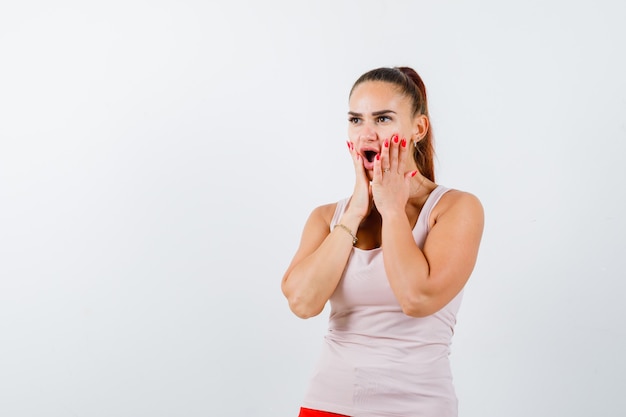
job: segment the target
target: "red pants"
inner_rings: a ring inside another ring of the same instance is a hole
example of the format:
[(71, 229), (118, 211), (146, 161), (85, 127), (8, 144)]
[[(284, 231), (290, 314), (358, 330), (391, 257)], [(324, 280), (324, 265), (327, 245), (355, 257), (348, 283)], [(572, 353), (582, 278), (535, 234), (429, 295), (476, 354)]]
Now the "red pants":
[(350, 417), (348, 416), (324, 411), (314, 410), (306, 408), (300, 408), (300, 413), (298, 417)]

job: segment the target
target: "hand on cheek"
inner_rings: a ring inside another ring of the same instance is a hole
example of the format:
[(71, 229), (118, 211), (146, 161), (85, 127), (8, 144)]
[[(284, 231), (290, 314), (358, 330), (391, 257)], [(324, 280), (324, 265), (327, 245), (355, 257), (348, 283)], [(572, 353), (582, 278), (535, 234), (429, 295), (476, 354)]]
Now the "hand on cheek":
[(355, 171), (355, 184), (349, 208), (358, 216), (365, 217), (369, 212), (371, 208), (372, 197), (371, 194), (371, 188), (367, 174), (363, 164), (363, 157), (357, 152), (353, 143), (348, 140), (347, 145), (352, 158)]
[(384, 211), (389, 210), (395, 212), (404, 212), (409, 197), (410, 183), (411, 178), (415, 175), (414, 172), (405, 173), (406, 167), (405, 160), (408, 152), (407, 141), (395, 134), (389, 139), (384, 141), (381, 152), (377, 157), (374, 166), (374, 175), (372, 183), (372, 190), (374, 202), (378, 210), (382, 215)]

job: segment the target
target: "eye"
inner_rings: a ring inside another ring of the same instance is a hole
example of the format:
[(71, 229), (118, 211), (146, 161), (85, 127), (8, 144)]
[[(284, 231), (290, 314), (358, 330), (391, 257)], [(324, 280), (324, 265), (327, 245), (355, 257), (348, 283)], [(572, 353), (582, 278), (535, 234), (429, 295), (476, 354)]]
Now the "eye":
[(351, 124), (355, 125), (359, 123), (361, 119), (357, 117), (349, 117), (348, 122)]
[(384, 123), (390, 121), (391, 121), (391, 117), (390, 117), (386, 115), (382, 115), (377, 117), (376, 120), (379, 123)]

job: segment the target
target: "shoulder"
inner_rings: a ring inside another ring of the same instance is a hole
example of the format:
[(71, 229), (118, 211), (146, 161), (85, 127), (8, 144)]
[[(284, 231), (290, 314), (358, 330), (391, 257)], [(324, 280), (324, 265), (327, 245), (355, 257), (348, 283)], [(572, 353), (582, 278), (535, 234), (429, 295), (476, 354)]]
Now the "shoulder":
[(337, 203), (330, 203), (315, 207), (310, 213), (304, 227), (301, 238), (301, 248), (305, 247), (313, 250), (319, 246), (323, 240), (330, 232), (330, 227), (334, 214)]
[(484, 210), (480, 199), (475, 195), (469, 192), (456, 189), (450, 189), (443, 194), (431, 214), (431, 223), (433, 224), (446, 217), (453, 217), (460, 220), (465, 219), (482, 222), (484, 215)]
[(313, 213), (314, 213), (325, 216), (329, 215), (329, 213), (331, 217), (334, 213), (336, 209), (338, 202), (335, 202), (331, 203), (325, 204), (315, 207), (312, 212)]
[(442, 204), (447, 205), (463, 205), (478, 206), (482, 207), (482, 204), (477, 196), (469, 192), (456, 189), (448, 189), (448, 191), (444, 193), (440, 200)]
[(310, 214), (309, 219), (314, 221), (317, 223), (323, 223), (329, 226), (331, 222), (335, 212), (338, 202), (333, 202), (335, 203), (330, 203), (321, 205), (314, 208)]

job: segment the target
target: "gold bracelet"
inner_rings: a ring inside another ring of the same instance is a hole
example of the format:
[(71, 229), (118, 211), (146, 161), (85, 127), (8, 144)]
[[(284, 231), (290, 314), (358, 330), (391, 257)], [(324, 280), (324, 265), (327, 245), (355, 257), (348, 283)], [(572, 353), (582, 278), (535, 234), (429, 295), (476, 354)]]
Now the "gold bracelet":
[(342, 224), (336, 224), (334, 228), (339, 227), (345, 230), (352, 238), (353, 242), (353, 246), (356, 245), (356, 244), (358, 240), (357, 238), (348, 227)]

